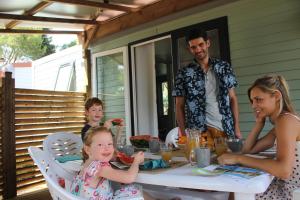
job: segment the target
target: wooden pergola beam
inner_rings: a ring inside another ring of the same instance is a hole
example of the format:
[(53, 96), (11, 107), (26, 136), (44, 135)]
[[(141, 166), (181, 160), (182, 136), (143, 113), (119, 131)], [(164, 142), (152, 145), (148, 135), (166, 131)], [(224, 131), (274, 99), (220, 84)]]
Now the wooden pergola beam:
[(49, 2), (63, 3), (68, 4), (79, 5), (93, 7), (101, 8), (106, 9), (121, 11), (128, 12), (133, 12), (139, 10), (136, 8), (125, 6), (111, 4), (98, 2), (85, 0), (86, 1), (78, 0), (45, 0)]
[(99, 28), (99, 25), (97, 25), (93, 27), (92, 30), (87, 33), (86, 34), (86, 39), (83, 45), (83, 49), (87, 49), (90, 43), (95, 36), (95, 35), (97, 32)]
[[(52, 4), (51, 2), (50, 2), (43, 1), (39, 3), (35, 5), (35, 6), (28, 10), (24, 12), (24, 15), (32, 16), (38, 12), (42, 10), (46, 7)], [(19, 21), (13, 20), (15, 21), (12, 21), (5, 25), (6, 30), (7, 29), (10, 29), (14, 27), (20, 23), (20, 21)]]
[(24, 21), (35, 21), (50, 22), (63, 23), (80, 24), (86, 24), (95, 25), (99, 23), (101, 23), (94, 20), (90, 20), (74, 19), (58, 18), (48, 17), (30, 16), (22, 15), (8, 14), (0, 13), (0, 19), (8, 19)]
[[(213, 0), (180, 0), (182, 1), (174, 0), (162, 0), (158, 2), (145, 7), (138, 12), (133, 12), (122, 16), (112, 20), (108, 20), (102, 23), (100, 28), (93, 39), (98, 39), (108, 35), (122, 31), (135, 26), (143, 24), (180, 11), (212, 1)], [(92, 31), (91, 29), (87, 31)]]
[(75, 34), (77, 35), (82, 33), (82, 31), (62, 31), (46, 30), (35, 30), (19, 29), (0, 29), (0, 33), (18, 34)]

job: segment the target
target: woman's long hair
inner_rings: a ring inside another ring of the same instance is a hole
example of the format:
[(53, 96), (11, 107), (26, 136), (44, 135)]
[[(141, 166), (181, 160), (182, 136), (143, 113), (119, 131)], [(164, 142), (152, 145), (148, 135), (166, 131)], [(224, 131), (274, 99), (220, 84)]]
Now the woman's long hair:
[(279, 75), (275, 75), (271, 74), (272, 75), (267, 75), (260, 78), (256, 80), (248, 90), (248, 97), (251, 102), (250, 93), (253, 88), (258, 88), (265, 92), (272, 94), (277, 90), (281, 93), (282, 97), (280, 101), (280, 113), (283, 112), (295, 113), (295, 110), (291, 102), (289, 94), (289, 88), (287, 83), (283, 76)]

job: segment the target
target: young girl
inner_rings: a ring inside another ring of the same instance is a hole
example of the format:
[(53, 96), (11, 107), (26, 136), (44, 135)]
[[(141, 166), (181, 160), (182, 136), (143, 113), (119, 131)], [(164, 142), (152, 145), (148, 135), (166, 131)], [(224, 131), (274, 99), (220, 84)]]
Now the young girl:
[[(282, 76), (268, 75), (256, 80), (252, 86), (248, 89), (248, 95), (253, 109), (255, 113), (256, 122), (254, 127), (246, 139), (243, 149), (243, 153), (257, 153), (265, 150), (275, 145), (277, 149), (276, 159), (264, 159), (252, 158), (244, 155), (230, 154), (224, 154), (218, 158), (219, 163), (224, 164), (240, 164), (266, 171), (275, 176), (270, 186), (264, 193), (256, 195), (256, 199), (283, 199), (288, 200), (292, 199), (292, 192), (295, 188), (300, 187), (300, 165), (300, 118), (296, 115), (291, 103), (289, 96), (287, 83)], [(259, 138), (259, 135), (265, 124), (265, 118), (269, 118), (270, 121), (275, 127), (263, 137)]]
[(127, 185), (114, 192), (110, 184), (110, 180), (127, 184), (133, 182), (136, 178), (139, 168), (140, 163), (144, 162), (144, 156), (143, 152), (140, 152), (135, 155), (134, 160), (128, 171), (116, 170), (111, 167), (109, 161), (112, 159), (114, 152), (113, 140), (111, 132), (105, 127), (95, 127), (90, 129), (86, 134), (84, 138), (84, 143), (83, 152), (84, 162), (83, 167), (79, 174), (75, 178), (71, 186), (71, 192), (77, 196), (80, 196), (92, 200), (126, 199), (143, 199), (142, 191), (138, 185)]

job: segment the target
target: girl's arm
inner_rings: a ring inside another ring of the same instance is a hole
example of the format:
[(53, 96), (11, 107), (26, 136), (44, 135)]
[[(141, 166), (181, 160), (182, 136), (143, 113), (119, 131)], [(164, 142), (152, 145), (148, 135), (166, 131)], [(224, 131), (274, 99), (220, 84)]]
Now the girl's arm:
[(269, 173), (277, 177), (284, 179), (288, 178), (291, 174), (295, 158), (295, 151), (296, 139), (299, 134), (299, 127), (297, 127), (299, 123), (296, 119), (290, 116), (285, 115), (279, 118), (276, 122), (276, 126), (274, 130), (276, 134), (277, 140), (277, 155), (275, 160), (271, 159), (263, 159), (253, 158), (248, 156), (233, 154), (225, 154), (219, 157), (218, 160), (221, 164), (240, 164), (251, 167), (260, 169)]
[(111, 167), (105, 167), (100, 170), (97, 174), (98, 176), (106, 178), (110, 180), (122, 183), (126, 183), (126, 184), (134, 182), (135, 178), (136, 179), (139, 169), (139, 164), (143, 162), (144, 162), (144, 153), (142, 152), (140, 152), (136, 154), (133, 162), (129, 169), (126, 171), (114, 169)]

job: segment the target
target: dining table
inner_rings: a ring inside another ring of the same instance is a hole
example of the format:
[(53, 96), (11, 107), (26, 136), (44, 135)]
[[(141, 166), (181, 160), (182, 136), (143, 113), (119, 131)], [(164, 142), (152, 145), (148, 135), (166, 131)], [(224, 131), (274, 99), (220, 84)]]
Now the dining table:
[[(266, 191), (272, 180), (273, 176), (265, 172), (260, 175), (254, 177), (248, 178), (241, 177), (232, 175), (227, 173), (210, 176), (200, 175), (194, 172), (197, 167), (188, 163), (185, 157), (181, 156), (173, 156), (172, 161), (177, 162), (183, 162), (184, 164), (169, 168), (164, 169), (152, 170), (140, 170), (137, 177), (135, 181), (136, 183), (140, 183), (144, 185), (169, 187), (192, 190), (197, 191), (209, 191), (230, 192), (234, 193), (235, 200), (254, 200), (256, 194)], [(64, 164), (64, 168), (73, 172), (80, 170), (81, 161), (72, 161)], [(145, 152), (145, 159), (161, 159), (161, 156), (158, 154), (154, 154), (149, 152)], [(207, 169), (208, 169), (212, 166), (208, 166)]]
[[(187, 163), (181, 166), (164, 170), (157, 172), (155, 170), (151, 171), (140, 171), (135, 182), (143, 184), (181, 188), (192, 189), (196, 190), (233, 192), (235, 200), (254, 200), (256, 194), (266, 191), (272, 180), (273, 176), (265, 172), (260, 175), (254, 177), (248, 178), (241, 177), (232, 175), (227, 173), (210, 176), (200, 175), (194, 172), (197, 167)], [(158, 159), (161, 157), (158, 155), (154, 155), (150, 153), (146, 152), (145, 154), (145, 158)], [(173, 157), (173, 161), (183, 161), (186, 159), (183, 157)], [(206, 167), (209, 168), (210, 166)]]

